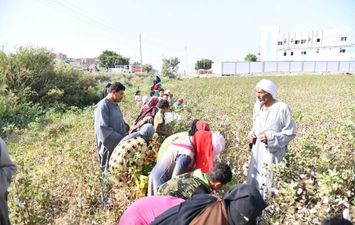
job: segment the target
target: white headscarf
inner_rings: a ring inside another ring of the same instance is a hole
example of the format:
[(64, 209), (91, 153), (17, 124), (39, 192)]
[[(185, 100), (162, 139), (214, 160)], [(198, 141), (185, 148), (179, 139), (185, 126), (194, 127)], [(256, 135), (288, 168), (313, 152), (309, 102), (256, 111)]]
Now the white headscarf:
[(224, 150), (225, 146), (225, 139), (220, 132), (217, 131), (212, 133), (212, 138), (213, 154), (214, 158), (216, 157)]
[(142, 99), (143, 105), (147, 103), (149, 101), (149, 97), (147, 96), (143, 96)]
[(276, 86), (271, 80), (263, 79), (256, 84), (256, 88), (259, 88), (265, 91), (266, 92), (271, 94), (274, 99), (276, 99)]

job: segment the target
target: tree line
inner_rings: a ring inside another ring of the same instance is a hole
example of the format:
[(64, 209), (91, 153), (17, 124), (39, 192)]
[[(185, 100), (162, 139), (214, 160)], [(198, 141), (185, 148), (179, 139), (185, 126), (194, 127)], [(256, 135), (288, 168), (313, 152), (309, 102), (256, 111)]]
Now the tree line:
[[(115, 68), (116, 65), (130, 65), (130, 58), (123, 57), (123, 56), (113, 51), (105, 50), (100, 54), (98, 58), (100, 67), (108, 69), (111, 68)], [(180, 59), (176, 57), (171, 57), (169, 58), (163, 58), (163, 64), (161, 70), (161, 74), (166, 77), (171, 78), (176, 78), (178, 74), (179, 65), (180, 63)], [(195, 71), (202, 70), (210, 70), (212, 67), (213, 61), (209, 59), (202, 59), (196, 61), (195, 66)], [(132, 68), (140, 68), (142, 67), (144, 71), (148, 73), (153, 72), (153, 68), (151, 64), (145, 64), (143, 65), (139, 62), (132, 62)], [(257, 56), (253, 54), (247, 54), (244, 60), (247, 61), (257, 61)]]

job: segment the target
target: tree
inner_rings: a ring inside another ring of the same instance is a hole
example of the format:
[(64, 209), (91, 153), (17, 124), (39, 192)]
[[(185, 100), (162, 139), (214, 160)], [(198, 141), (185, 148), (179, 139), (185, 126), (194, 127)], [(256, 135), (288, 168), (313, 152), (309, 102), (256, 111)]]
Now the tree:
[(252, 54), (247, 54), (244, 59), (245, 61), (254, 62), (258, 60), (256, 59), (258, 59), (256, 55)]
[(172, 58), (164, 58), (163, 60), (162, 71), (162, 75), (167, 77), (171, 79), (175, 79), (177, 75), (177, 72), (179, 68), (178, 66), (180, 62), (179, 58), (175, 57), (170, 57)]
[(150, 64), (144, 64), (143, 67), (143, 71), (146, 71), (144, 72), (149, 73), (153, 71), (153, 66)]
[(24, 101), (39, 101), (43, 97), (47, 95), (48, 87), (55, 75), (53, 63), (53, 53), (46, 49), (42, 48), (20, 47), (15, 53), (7, 55), (1, 53), (0, 66), (0, 76), (6, 85), (7, 90), (12, 92), (23, 98)]
[(44, 48), (20, 47), (16, 52), (8, 55), (0, 52), (0, 77), (5, 85), (7, 94), (15, 96), (13, 102), (26, 104), (39, 103), (44, 106), (49, 106), (61, 104), (69, 105), (84, 106), (97, 102), (98, 98), (95, 88), (97, 84), (93, 78), (89, 76), (84, 76), (84, 73), (63, 62), (57, 63), (54, 67), (54, 54), (50, 51)]
[(98, 58), (100, 67), (109, 68), (115, 68), (115, 65), (129, 65), (129, 58), (126, 58), (120, 55), (113, 51), (106, 50), (102, 52)]
[(201, 59), (203, 60), (198, 60), (195, 65), (195, 70), (197, 70), (202, 69), (207, 70), (211, 69), (213, 62), (212, 60), (206, 59)]
[(136, 62), (138, 61), (134, 62), (133, 61), (132, 68), (140, 68), (141, 66), (140, 62)]

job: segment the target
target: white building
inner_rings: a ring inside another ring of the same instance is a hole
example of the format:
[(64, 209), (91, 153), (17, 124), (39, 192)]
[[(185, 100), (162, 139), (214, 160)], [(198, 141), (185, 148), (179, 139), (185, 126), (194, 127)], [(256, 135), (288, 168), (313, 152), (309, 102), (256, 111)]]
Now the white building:
[(260, 61), (338, 61), (355, 60), (355, 54), (354, 38), (351, 27), (338, 27), (333, 29), (317, 30), (313, 30), (301, 32), (294, 32), (280, 33), (280, 29), (279, 26), (271, 26), (262, 28), (261, 33), (260, 56)]

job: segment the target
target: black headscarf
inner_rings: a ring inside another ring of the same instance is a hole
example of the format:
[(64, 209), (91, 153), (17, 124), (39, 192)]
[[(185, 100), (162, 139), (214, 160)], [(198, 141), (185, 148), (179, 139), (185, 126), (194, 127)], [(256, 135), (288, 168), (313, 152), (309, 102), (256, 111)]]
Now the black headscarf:
[[(256, 187), (248, 184), (238, 184), (223, 197), (223, 201), (228, 217), (228, 223), (231, 225), (240, 225), (255, 224), (256, 219), (267, 206)], [(218, 199), (217, 197), (205, 194), (199, 194), (201, 195), (196, 195), (182, 203), (176, 206), (171, 208), (163, 213), (154, 220), (150, 225), (187, 225), (204, 209), (209, 205), (215, 203)]]
[(161, 80), (159, 76), (157, 75), (156, 74), (155, 83), (161, 83)]
[(171, 208), (163, 213), (159, 216), (155, 218), (155, 220), (149, 225), (186, 225), (190, 223), (194, 218), (196, 216), (208, 205), (213, 203), (217, 201), (216, 197), (206, 194), (199, 194), (191, 196), (193, 198), (188, 199), (184, 202), (178, 205)]
[(256, 224), (257, 217), (261, 215), (263, 208), (264, 210), (267, 206), (260, 193), (256, 187), (252, 185), (248, 184), (238, 184), (233, 189), (226, 193), (223, 199), (224, 204), (227, 212), (228, 217), (228, 221), (230, 225), (237, 225)]
[(194, 119), (192, 123), (189, 132), (188, 130), (188, 135), (191, 136), (193, 136), (197, 131), (196, 124), (199, 120), (198, 119)]

